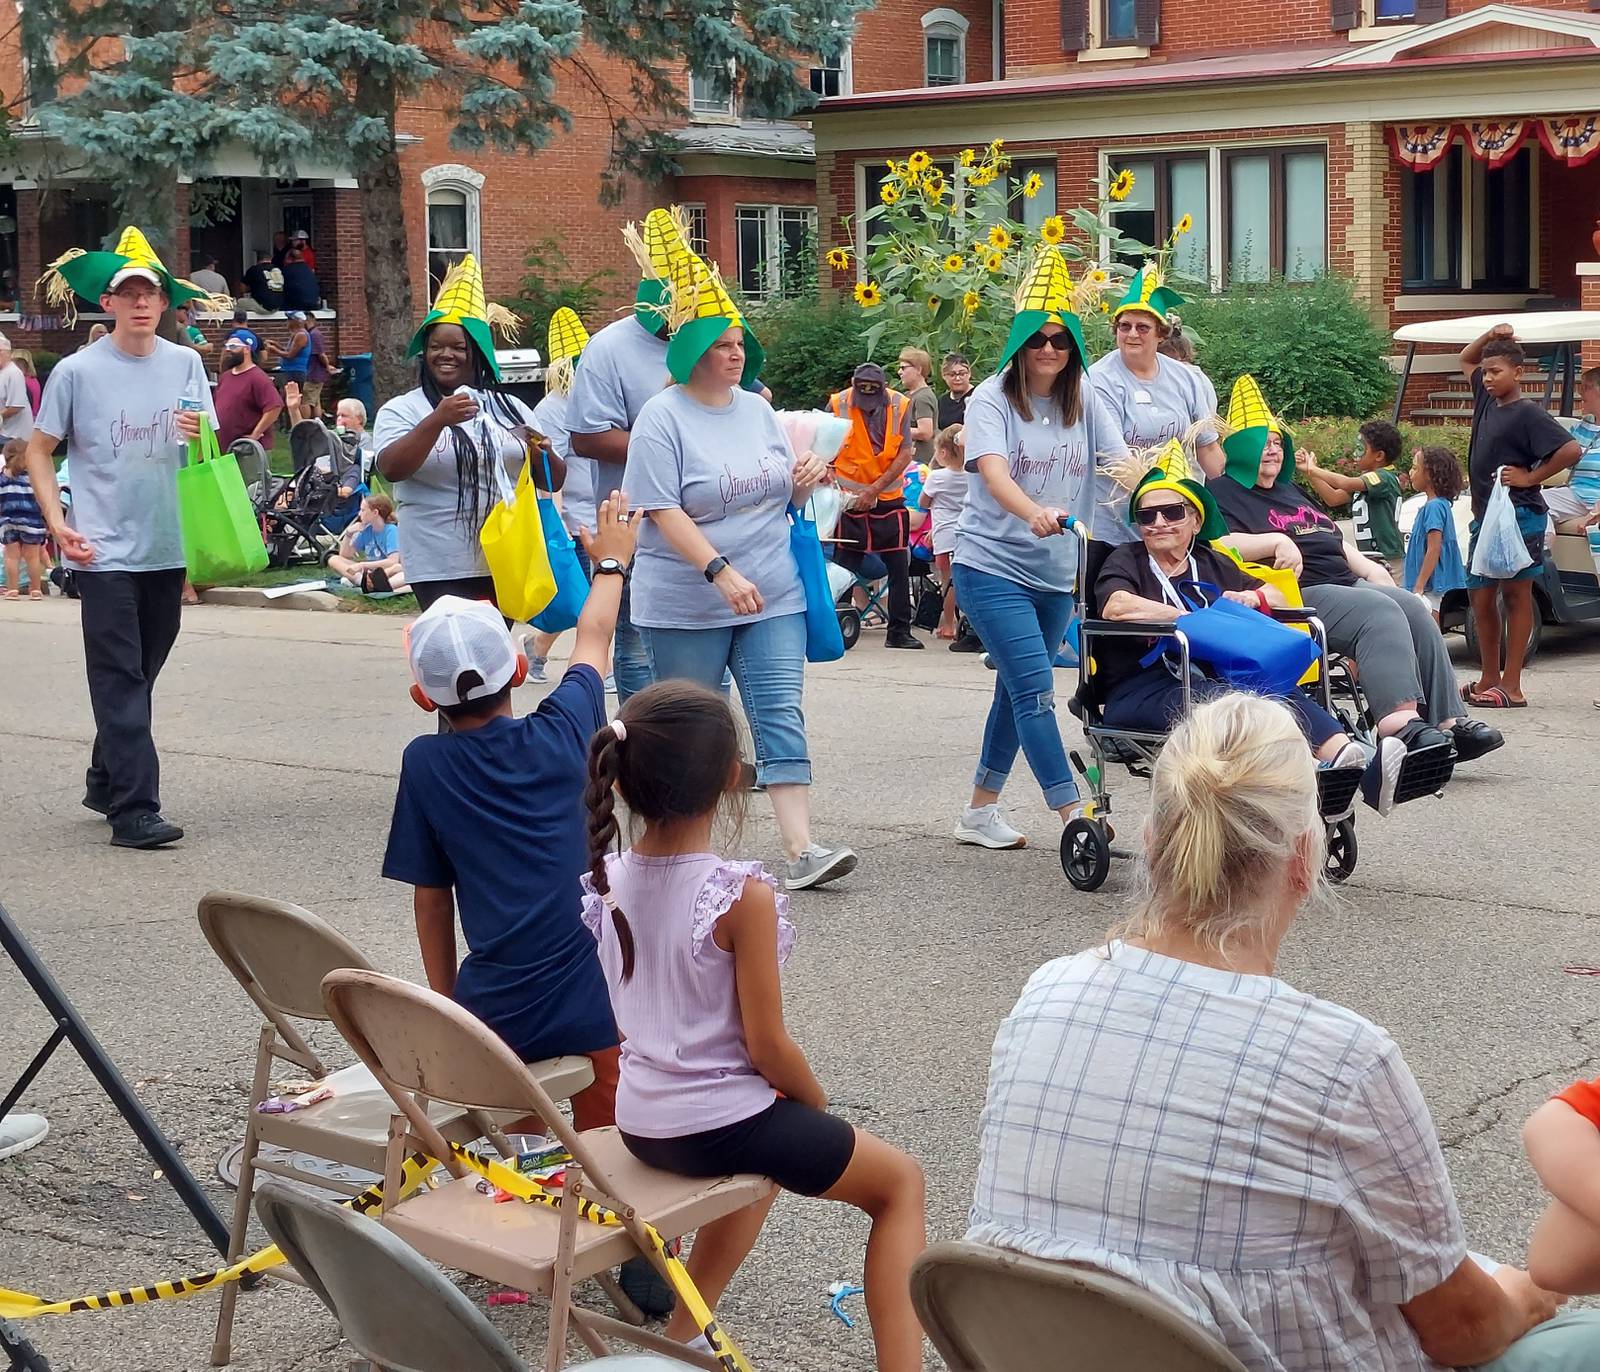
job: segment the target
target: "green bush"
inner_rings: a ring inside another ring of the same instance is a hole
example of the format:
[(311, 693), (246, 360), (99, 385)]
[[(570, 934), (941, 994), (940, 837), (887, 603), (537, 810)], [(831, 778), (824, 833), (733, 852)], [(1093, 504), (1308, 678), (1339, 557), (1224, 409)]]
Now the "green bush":
[[(1324, 469), (1351, 476), (1359, 474), (1358, 461), (1362, 447), (1358, 432), (1363, 420), (1356, 418), (1318, 416), (1296, 421), (1293, 425), (1293, 437), (1297, 450), (1313, 452)], [(1409, 472), (1413, 452), (1422, 446), (1444, 446), (1456, 456), (1465, 474), (1471, 426), (1463, 424), (1433, 424), (1422, 426), (1401, 422), (1402, 448), (1397, 464), (1403, 489), (1410, 493)], [(1302, 475), (1296, 478), (1309, 499), (1320, 506), (1324, 505)], [(1341, 517), (1348, 513), (1348, 505), (1332, 512)], [(1375, 417), (1388, 418), (1387, 413)]]
[(597, 311), (611, 292), (608, 282), (616, 273), (609, 268), (596, 271), (577, 279), (556, 239), (547, 237), (530, 248), (523, 261), (526, 270), (517, 295), (500, 301), (524, 321), (519, 340), (521, 346), (538, 348), (542, 355), (547, 345), (549, 320), (556, 310), (564, 306), (572, 308), (589, 327), (598, 328), (603, 321), (597, 317)]
[[(829, 395), (847, 385), (854, 367), (868, 358), (864, 334), (868, 323), (855, 303), (841, 296), (829, 299), (796, 299), (772, 302), (752, 308), (749, 319), (767, 354), (762, 378), (773, 394), (773, 404), (780, 409), (802, 409), (824, 406)], [(885, 365), (891, 385), (896, 384), (892, 361), (901, 347), (920, 340), (885, 335), (873, 352), (873, 359)]]
[(1224, 410), (1235, 378), (1247, 372), (1258, 378), (1270, 406), (1292, 422), (1308, 415), (1372, 415), (1382, 413), (1393, 398), (1396, 379), (1385, 359), (1392, 349), (1390, 337), (1355, 296), (1351, 281), (1326, 275), (1312, 282), (1292, 284), (1281, 281), (1234, 287), (1219, 295), (1191, 298), (1180, 310), (1186, 330), (1192, 328), (1197, 337), (1197, 362), (1214, 381)]

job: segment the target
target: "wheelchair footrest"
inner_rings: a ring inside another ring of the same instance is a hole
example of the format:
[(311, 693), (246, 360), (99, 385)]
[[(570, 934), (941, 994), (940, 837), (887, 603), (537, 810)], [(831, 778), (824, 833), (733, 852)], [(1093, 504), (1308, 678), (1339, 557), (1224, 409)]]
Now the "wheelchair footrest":
[(1456, 755), (1453, 745), (1442, 743), (1408, 752), (1396, 783), (1395, 804), (1400, 804), (1440, 791), (1452, 777)]
[(1343, 768), (1338, 770), (1324, 769), (1318, 771), (1319, 814), (1326, 819), (1337, 820), (1347, 815), (1352, 808), (1362, 780), (1362, 773), (1354, 768)]

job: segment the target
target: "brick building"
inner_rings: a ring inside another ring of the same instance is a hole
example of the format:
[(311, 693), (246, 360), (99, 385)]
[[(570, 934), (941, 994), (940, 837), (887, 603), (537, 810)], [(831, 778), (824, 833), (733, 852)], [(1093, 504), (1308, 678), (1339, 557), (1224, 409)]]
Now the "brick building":
[[(1334, 270), (1350, 276), (1390, 325), (1501, 310), (1600, 308), (1600, 254), (1592, 238), (1600, 211), (1600, 17), (1600, 0), (1487, 3), (1470, 0), (1255, 0), (1224, 10), (1192, 0), (1019, 0), (957, 15), (923, 8), (929, 0), (886, 0), (858, 38), (857, 52), (885, 25), (958, 34), (964, 51), (964, 84), (933, 81), (932, 46), (923, 83), (890, 90), (864, 86), (823, 103), (814, 116), (819, 216), (826, 225), (860, 214), (875, 200), (884, 160), (920, 147), (945, 160), (964, 147), (1004, 137), (1016, 172), (1040, 171), (1047, 191), (1021, 207), (1033, 219), (1089, 200), (1097, 180), (1132, 168), (1137, 190), (1119, 210), (1126, 232), (1156, 242), (1186, 213), (1197, 227), (1180, 245), (1182, 270), (1214, 284)], [(1451, 405), (1428, 397), (1455, 371), (1453, 356), (1422, 357), (1406, 403), (1421, 416)]]

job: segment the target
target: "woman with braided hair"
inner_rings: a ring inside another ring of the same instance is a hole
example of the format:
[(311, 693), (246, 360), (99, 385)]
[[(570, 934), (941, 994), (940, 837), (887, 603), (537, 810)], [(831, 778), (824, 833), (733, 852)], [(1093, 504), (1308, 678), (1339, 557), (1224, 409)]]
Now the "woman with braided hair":
[[(493, 583), (479, 545), (479, 531), (501, 494), (502, 478), (514, 484), (538, 434), (532, 411), (500, 385), (491, 329), (513, 329), (516, 319), (501, 307), (487, 304), (477, 263), (469, 254), (445, 277), (431, 311), (414, 336), (408, 352), (419, 356), (418, 387), (385, 403), (372, 426), (377, 471), (393, 485), (400, 518), (401, 556), (422, 609), (445, 594), (493, 601)], [(560, 489), (566, 472), (560, 456), (550, 455), (551, 488)], [(534, 483), (545, 487), (543, 463), (533, 462)]]
[[(629, 698), (614, 722), (595, 733), (589, 754), (590, 872), (584, 878), (583, 920), (594, 935), (623, 1045), (616, 1102), (616, 1124), (629, 1151), (646, 1165), (700, 1179), (755, 1172), (798, 1194), (844, 1201), (864, 1211), (872, 1221), (865, 1262), (866, 1297), (880, 1372), (921, 1372), (923, 1339), (909, 1296), (910, 1266), (925, 1245), (922, 1172), (914, 1159), (827, 1111), (827, 1097), (783, 1022), (779, 969), (794, 941), (785, 895), (761, 863), (729, 861), (711, 850), (713, 827), (724, 801), (743, 795), (744, 771), (735, 716), (721, 692), (684, 680), (665, 680)], [(699, 1230), (688, 1262), (689, 1275), (712, 1308), (758, 1237), (773, 1195)], [(709, 1349), (681, 1304), (665, 1331), (700, 1353)], [(630, 847), (621, 851), (615, 809), (618, 795), (639, 828)]]

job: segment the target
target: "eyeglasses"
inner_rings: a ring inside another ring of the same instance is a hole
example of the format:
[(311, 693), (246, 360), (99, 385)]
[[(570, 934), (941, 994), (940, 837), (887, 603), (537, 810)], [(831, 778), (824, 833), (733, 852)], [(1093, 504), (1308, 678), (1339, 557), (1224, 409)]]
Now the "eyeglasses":
[(854, 384), (854, 389), (857, 394), (862, 395), (876, 395), (880, 393), (882, 389), (879, 383), (871, 382), (859, 382)]
[(1042, 351), (1047, 347), (1058, 353), (1065, 354), (1070, 350), (1070, 335), (1065, 332), (1053, 335), (1036, 332), (1024, 342), (1023, 347), (1030, 352)]
[(1150, 505), (1142, 506), (1136, 510), (1135, 517), (1138, 523), (1144, 526), (1151, 527), (1162, 521), (1173, 525), (1183, 523), (1190, 507), (1182, 501), (1170, 504)]
[(1132, 321), (1125, 319), (1117, 321), (1116, 332), (1144, 335), (1154, 331), (1155, 325), (1145, 321)]

